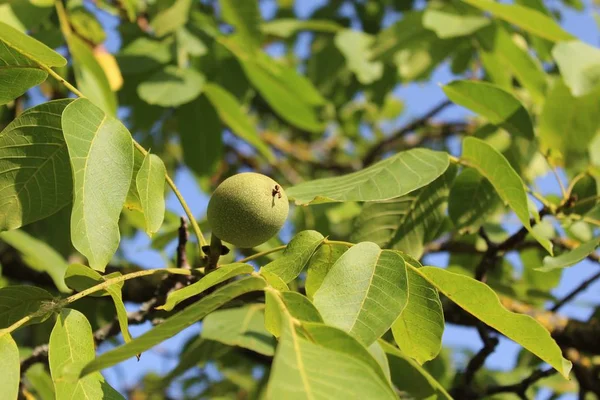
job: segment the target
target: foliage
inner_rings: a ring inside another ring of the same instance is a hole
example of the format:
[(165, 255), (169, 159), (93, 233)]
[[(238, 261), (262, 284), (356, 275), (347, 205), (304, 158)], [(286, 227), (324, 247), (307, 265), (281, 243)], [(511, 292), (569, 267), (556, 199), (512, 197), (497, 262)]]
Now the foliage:
[[(564, 11), (590, 12), (591, 6), (572, 0), (549, 2), (530, 0), (328, 1), (316, 6), (285, 0), (181, 0), (96, 2), (36, 0), (0, 2), (0, 360), (0, 391), (2, 399), (159, 399), (176, 398), (321, 399), (475, 399), (509, 394), (528, 399), (546, 389), (554, 398), (567, 393), (600, 397), (600, 315), (596, 310), (587, 322), (567, 317), (559, 310), (600, 278), (597, 272), (559, 298), (554, 296), (563, 270), (577, 264), (599, 263), (600, 223), (600, 50), (568, 33), (560, 16)], [(291, 203), (289, 219), (280, 234), (252, 249), (225, 248), (215, 236), (207, 242), (206, 209), (189, 203), (194, 189), (206, 197), (226, 178), (251, 169), (280, 181)], [(161, 376), (148, 372), (132, 388), (115, 387), (101, 372), (135, 356), (147, 368), (145, 353), (192, 326), (200, 326), (200, 333), (175, 352), (176, 367)], [(446, 325), (464, 325), (479, 333), (483, 347), (471, 356), (442, 341)], [(511, 372), (491, 369), (486, 362), (503, 335), (523, 348)], [(164, 265), (146, 269), (130, 243), (143, 243), (163, 256)], [(413, 83), (431, 84), (435, 73), (445, 77), (435, 99), (427, 99)], [(129, 326), (148, 322), (143, 334), (131, 335)], [(539, 186), (547, 178), (557, 180), (555, 192)]]

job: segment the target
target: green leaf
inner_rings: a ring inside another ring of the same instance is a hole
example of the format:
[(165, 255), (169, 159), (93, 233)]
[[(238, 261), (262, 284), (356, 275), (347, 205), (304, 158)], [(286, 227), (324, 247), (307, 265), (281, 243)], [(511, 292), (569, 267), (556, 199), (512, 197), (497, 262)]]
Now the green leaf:
[[(599, 199), (598, 196), (598, 189), (596, 179), (590, 175), (585, 175), (574, 184), (571, 191), (571, 196), (576, 200), (573, 206), (569, 207), (563, 211), (566, 215), (575, 214), (583, 215), (591, 211), (596, 205)], [(594, 150), (590, 150), (590, 152)]]
[(61, 113), (72, 100), (58, 100), (45, 103), (27, 110), (11, 122), (0, 134), (0, 202), (4, 211), (0, 216), (0, 231), (15, 229), (54, 214), (70, 202), (72, 197), (72, 183), (71, 170), (68, 159), (68, 153), (61, 126)]
[(68, 12), (69, 16), (69, 22), (78, 36), (90, 42), (94, 45), (98, 45), (102, 43), (106, 40), (106, 34), (100, 22), (96, 18), (94, 14), (81, 5), (75, 5), (77, 6), (70, 7)]
[(161, 37), (173, 32), (183, 26), (188, 22), (192, 0), (176, 0), (170, 7), (163, 10), (159, 13), (151, 20), (150, 25), (154, 31), (154, 32), (157, 37)]
[(267, 397), (275, 399), (330, 399), (333, 394), (336, 398), (353, 399), (395, 399), (396, 397), (389, 386), (384, 382), (370, 366), (356, 357), (315, 344), (298, 336), (291, 318), (285, 314), (282, 325), (282, 333), (271, 371), (267, 388)]
[(274, 273), (261, 269), (260, 271), (259, 269), (259, 274), (267, 281), (270, 286), (279, 291), (288, 291), (289, 287), (286, 282), (283, 281), (279, 276)]
[[(444, 318), (442, 305), (436, 288), (412, 269), (408, 267), (407, 271), (408, 281), (408, 303), (398, 318), (392, 326), (392, 332), (395, 340), (402, 352), (416, 360), (420, 365), (435, 358), (439, 353), (442, 347), (442, 337), (444, 329)], [(422, 268), (419, 262), (403, 254), (404, 261), (416, 268)]]
[(455, 227), (460, 230), (467, 229), (471, 232), (476, 232), (484, 222), (489, 213), (493, 212), (499, 204), (500, 200), (491, 183), (474, 168), (465, 168), (456, 178), (451, 188), (448, 200), (448, 213)]
[(234, 41), (221, 38), (220, 42), (236, 56), (240, 62), (248, 79), (277, 114), (291, 124), (311, 132), (319, 133), (323, 131), (325, 126), (319, 119), (315, 107), (325, 104), (325, 100), (309, 80), (290, 67), (277, 62), (262, 52), (258, 52), (251, 54)]
[(344, 329), (366, 346), (371, 344), (387, 331), (405, 308), (408, 300), (408, 279), (404, 260), (396, 251), (382, 250), (375, 243), (363, 242), (354, 246), (344, 253), (332, 267), (314, 296), (314, 303), (326, 323)]
[(55, 395), (53, 383), (50, 375), (45, 365), (38, 363), (28, 368), (25, 373), (25, 377), (27, 381), (31, 386), (40, 400), (55, 400)]
[(115, 116), (117, 109), (117, 102), (116, 93), (112, 91), (107, 77), (103, 69), (94, 56), (91, 48), (85, 42), (74, 35), (70, 35), (67, 40), (70, 52), (73, 58), (73, 65), (78, 89), (97, 106), (111, 116)]
[(8, 334), (0, 337), (0, 358), (2, 362), (3, 369), (0, 375), (0, 386), (2, 389), (2, 397), (8, 400), (13, 399), (17, 399), (19, 395), (20, 371), (20, 365), (19, 350), (16, 343), (13, 339), (11, 335)]
[[(69, 288), (71, 288), (79, 292), (101, 283), (102, 283), (107, 279), (122, 275), (118, 272), (103, 276), (96, 271), (85, 265), (77, 263), (73, 263), (68, 266), (64, 275), (64, 280)], [(101, 290), (91, 294), (88, 296), (96, 297), (100, 297), (109, 295), (108, 290)], [(124, 282), (120, 282), (112, 286), (119, 290), (123, 287)]]
[(103, 354), (85, 366), (82, 371), (81, 376), (112, 366), (147, 350), (159, 343), (173, 336), (182, 330), (195, 323), (234, 298), (250, 292), (264, 289), (265, 285), (264, 279), (256, 277), (249, 277), (231, 283), (221, 288), (192, 305), (172, 316), (156, 327), (136, 338), (129, 343)]
[(47, 244), (41, 241), (21, 230), (13, 230), (15, 231), (4, 232), (0, 233), (0, 239), (19, 251), (23, 257), (23, 262), (36, 271), (47, 273), (52, 279), (57, 289), (61, 292), (66, 293), (70, 292), (64, 280), (64, 275), (67, 268), (67, 262), (60, 254)]
[(577, 247), (572, 250), (555, 257), (546, 256), (543, 260), (543, 266), (535, 269), (536, 270), (545, 272), (568, 267), (576, 264), (583, 260), (593, 252), (600, 244), (600, 237), (596, 237), (584, 243), (582, 243)]
[(337, 47), (347, 60), (347, 67), (355, 74), (357, 78), (362, 84), (367, 85), (381, 78), (383, 71), (383, 63), (378, 61), (370, 61), (368, 55), (371, 46), (375, 38), (363, 32), (349, 29), (346, 29), (339, 32), (335, 35), (334, 41)]
[(556, 79), (550, 89), (540, 116), (538, 124), (538, 133), (543, 152), (549, 149), (560, 151), (566, 157), (573, 156), (578, 159), (581, 154), (587, 153), (588, 146), (595, 136), (600, 123), (600, 115), (597, 111), (600, 107), (600, 98), (598, 90), (582, 97), (575, 97), (571, 94), (569, 89), (562, 80)]
[(146, 232), (150, 237), (159, 230), (163, 223), (165, 211), (165, 196), (164, 192), (166, 169), (164, 164), (160, 158), (156, 155), (148, 153), (144, 158), (143, 162), (136, 177), (136, 185), (145, 219), (146, 223)]
[(0, 22), (0, 40), (6, 46), (2, 51), (7, 53), (0, 53), (4, 55), (17, 55), (17, 53), (33, 61), (39, 65), (44, 65), (48, 67), (60, 67), (64, 66), (68, 63), (65, 58), (42, 43), (4, 23)]
[(273, 273), (281, 277), (283, 281), (287, 283), (295, 279), (302, 271), (312, 256), (325, 239), (323, 235), (316, 231), (308, 230), (297, 233), (289, 243), (284, 251), (282, 256), (262, 267), (261, 270)]
[(206, 84), (204, 90), (207, 97), (213, 105), (224, 124), (228, 126), (234, 134), (257, 149), (260, 154), (264, 156), (267, 161), (274, 162), (275, 156), (269, 147), (261, 140), (257, 131), (253, 123), (248, 116), (242, 109), (236, 98), (229, 92), (218, 85), (212, 84)]
[(443, 39), (470, 35), (489, 24), (490, 20), (485, 17), (477, 15), (463, 15), (435, 9), (427, 9), (423, 15), (423, 26), (435, 32), (439, 38)]
[[(275, 290), (267, 290), (265, 293), (265, 301), (266, 305), (265, 312), (265, 326), (267, 330), (277, 337), (281, 336), (282, 311), (299, 321), (314, 322), (324, 322), (318, 311), (308, 298), (299, 293), (290, 291), (278, 292)], [(285, 310), (280, 309), (283, 305)]]
[(185, 300), (202, 293), (209, 288), (214, 286), (236, 276), (243, 274), (249, 274), (255, 271), (251, 265), (242, 263), (234, 263), (227, 265), (223, 265), (211, 272), (195, 283), (170, 293), (165, 304), (155, 308), (170, 311), (176, 306), (176, 305)]
[[(68, 286), (78, 291), (82, 291), (96, 285), (104, 282), (109, 279), (120, 277), (122, 273), (116, 272), (103, 276), (89, 267), (84, 265), (75, 263), (70, 265), (65, 274), (65, 281)], [(125, 343), (133, 340), (128, 329), (128, 318), (126, 309), (122, 299), (122, 289), (124, 282), (122, 281), (109, 286), (105, 289), (89, 295), (93, 297), (98, 297), (110, 295), (116, 310), (117, 318)]]
[(495, 16), (519, 27), (526, 31), (543, 38), (553, 41), (562, 41), (574, 39), (572, 35), (565, 31), (552, 19), (541, 12), (533, 9), (516, 4), (503, 4), (490, 0), (462, 0), (465, 2), (482, 10), (490, 12)]
[(390, 367), (391, 377), (392, 381), (398, 390), (404, 391), (408, 393), (413, 397), (417, 399), (429, 399), (436, 398), (440, 400), (444, 399), (449, 400), (453, 399), (446, 391), (443, 386), (422, 367), (409, 357), (402, 353), (399, 349), (380, 339), (378, 342), (387, 355)]
[(46, 303), (52, 302), (53, 296), (45, 290), (34, 286), (7, 286), (0, 288), (0, 298), (2, 301), (0, 304), (0, 329), (5, 329), (22, 318), (40, 311), (39, 316), (28, 323), (36, 323), (41, 322), (51, 316), (50, 312), (43, 312)]
[(262, 32), (267, 35), (278, 36), (283, 38), (287, 38), (300, 31), (305, 31), (328, 32), (334, 33), (339, 31), (343, 28), (333, 21), (327, 20), (301, 20), (289, 18), (278, 18), (266, 22), (261, 25)]
[(467, 276), (450, 272), (434, 267), (425, 267), (415, 270), (425, 278), (452, 301), (483, 322), (519, 344), (552, 366), (567, 379), (572, 365), (570, 361), (563, 358), (561, 350), (549, 333), (540, 323), (530, 316), (511, 312), (504, 308), (495, 292), (485, 284)]
[(254, 50), (258, 49), (262, 41), (262, 33), (260, 29), (261, 17), (257, 0), (219, 0), (222, 16), (225, 21), (234, 27), (236, 39), (245, 46), (248, 50)]
[(305, 285), (306, 294), (308, 298), (312, 300), (315, 292), (321, 287), (323, 281), (331, 268), (343, 253), (347, 250), (347, 246), (343, 245), (322, 244), (317, 250), (311, 258), (308, 264)]
[(515, 43), (515, 41), (506, 28), (499, 24), (494, 24), (494, 26), (478, 32), (477, 38), (481, 45), (481, 54), (483, 62), (487, 72), (491, 75), (493, 75), (494, 70), (499, 70), (501, 75), (508, 78), (505, 86), (496, 81), (503, 89), (511, 91), (513, 87), (511, 76), (514, 76), (522, 86), (526, 88), (536, 102), (542, 104), (545, 98), (547, 76), (539, 62), (530, 55), (527, 50), (522, 48)]
[(215, 172), (219, 164), (223, 158), (223, 153), (222, 132), (223, 128), (218, 114), (215, 109), (205, 96), (201, 95), (199, 98), (176, 109), (175, 115), (179, 124), (179, 132), (183, 151), (183, 155), (186, 165), (192, 169), (198, 176), (207, 176)]
[(462, 157), (471, 166), (477, 169), (482, 175), (488, 179), (500, 197), (515, 213), (523, 225), (538, 242), (552, 255), (552, 244), (548, 239), (541, 236), (533, 231), (530, 223), (528, 203), (523, 181), (511, 166), (505, 157), (484, 141), (473, 137), (468, 137), (463, 140), (463, 153)]
[(552, 55), (558, 66), (564, 81), (571, 90), (572, 96), (579, 97), (589, 94), (597, 89), (600, 82), (600, 49), (591, 46), (580, 41), (573, 41), (569, 42), (562, 42), (555, 45), (552, 51)]
[(120, 69), (123, 74), (134, 74), (152, 71), (170, 62), (172, 58), (171, 49), (172, 40), (166, 39), (161, 41), (155, 40), (145, 37), (139, 37), (123, 47), (116, 56)]
[(430, 183), (442, 174), (449, 167), (448, 153), (419, 148), (399, 153), (360, 171), (337, 177), (319, 179), (299, 184), (285, 190), (289, 198), (294, 199), (297, 205), (302, 205), (346, 201), (378, 201), (387, 200), (405, 195)]
[(135, 210), (139, 211), (143, 214), (143, 208), (141, 202), (140, 195), (138, 191), (137, 184), (137, 177), (141, 167), (146, 157), (139, 151), (134, 151), (134, 163), (132, 177), (130, 185), (124, 206), (129, 210)]
[(205, 339), (209, 339), (217, 341), (233, 346), (243, 347), (264, 355), (271, 356), (275, 354), (275, 341), (273, 337), (265, 328), (264, 305), (258, 304), (251, 304), (243, 307), (216, 311), (208, 315), (203, 321), (202, 336)]
[(62, 124), (73, 171), (74, 189), (73, 209), (71, 217), (71, 233), (74, 247), (87, 257), (92, 268), (103, 271), (117, 249), (120, 239), (118, 220), (128, 193), (132, 177), (134, 160), (133, 153), (133, 145), (130, 133), (119, 121), (106, 114), (87, 99), (78, 99), (64, 109)]
[(363, 206), (361, 213), (357, 219), (351, 237), (354, 242), (372, 241), (382, 247), (391, 248), (403, 251), (418, 259), (422, 256), (425, 245), (435, 238), (445, 219), (446, 206), (450, 185), (456, 174), (455, 166), (450, 166), (444, 174), (428, 185), (417, 192), (395, 199), (379, 203), (369, 203)]
[(155, 73), (148, 79), (139, 84), (137, 90), (138, 96), (149, 104), (165, 107), (176, 107), (183, 104), (189, 103), (199, 96), (203, 89), (205, 82), (204, 76), (195, 70), (188, 68), (183, 69), (172, 65), (168, 65), (162, 70)]
[(301, 327), (306, 331), (313, 342), (328, 349), (343, 353), (361, 361), (368, 365), (384, 382), (389, 381), (385, 373), (380, 364), (376, 361), (371, 353), (359, 342), (356, 339), (340, 329), (317, 322), (303, 322)]
[(82, 398), (91, 399), (103, 399), (110, 400), (123, 398), (119, 393), (106, 383), (102, 375), (98, 371), (78, 380), (79, 369), (86, 363), (94, 359), (95, 353), (93, 336), (90, 324), (84, 315), (78, 311), (71, 309), (62, 309), (50, 336), (49, 349), (48, 353), (50, 369), (55, 388), (57, 400)]
[(505, 129), (510, 133), (532, 141), (534, 134), (532, 122), (527, 111), (517, 98), (499, 87), (489, 83), (463, 80), (451, 82), (443, 87), (445, 93), (453, 102), (485, 117), (488, 121)]

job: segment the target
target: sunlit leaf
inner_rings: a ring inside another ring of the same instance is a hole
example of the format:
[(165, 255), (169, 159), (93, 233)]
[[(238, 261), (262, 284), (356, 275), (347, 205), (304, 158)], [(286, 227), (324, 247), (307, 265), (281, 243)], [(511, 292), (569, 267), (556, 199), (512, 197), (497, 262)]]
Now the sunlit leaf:
[(203, 321), (202, 338), (218, 341), (233, 346), (240, 346), (268, 356), (274, 355), (275, 349), (275, 341), (272, 335), (265, 329), (264, 312), (264, 305), (257, 304), (253, 304), (238, 308), (216, 311), (208, 315)]
[(538, 124), (538, 133), (543, 152), (550, 149), (559, 151), (567, 157), (572, 155), (577, 158), (580, 154), (586, 153), (588, 146), (594, 137), (600, 124), (600, 115), (597, 111), (600, 107), (600, 101), (599, 90), (580, 97), (573, 97), (567, 85), (560, 79), (556, 79), (549, 90)]
[(64, 276), (67, 266), (67, 262), (59, 253), (47, 244), (41, 241), (21, 230), (13, 230), (15, 231), (4, 232), (0, 233), (0, 239), (16, 249), (21, 253), (24, 263), (34, 270), (47, 273), (52, 279), (58, 290), (62, 292), (69, 293), (69, 288), (65, 285)]
[[(408, 301), (406, 306), (392, 326), (392, 332), (395, 340), (402, 352), (416, 360), (420, 365), (433, 359), (437, 356), (442, 346), (442, 335), (444, 331), (444, 318), (442, 306), (437, 290), (428, 282), (411, 268), (407, 268), (408, 282)], [(403, 254), (404, 261), (416, 268), (422, 267), (417, 261)]]
[(338, 258), (347, 250), (347, 246), (343, 245), (324, 244), (320, 246), (311, 258), (308, 264), (305, 285), (306, 293), (309, 299), (313, 298), (314, 294), (320, 287), (325, 277)]
[(471, 137), (468, 137), (463, 140), (463, 151), (462, 158), (479, 171), (482, 175), (488, 179), (502, 200), (510, 206), (517, 216), (523, 225), (538, 242), (550, 253), (552, 253), (552, 244), (548, 239), (541, 236), (533, 231), (530, 222), (529, 212), (527, 198), (523, 182), (518, 174), (514, 170), (504, 156), (498, 152), (487, 143), (479, 139)]
[(291, 317), (284, 313), (281, 328), (282, 334), (277, 349), (268, 383), (267, 394), (268, 398), (321, 399), (339, 398), (350, 399), (395, 399), (396, 397), (391, 388), (371, 367), (359, 358), (313, 343), (297, 334)]
[(285, 190), (288, 197), (295, 200), (298, 205), (345, 201), (378, 201), (387, 200), (405, 195), (430, 183), (443, 173), (448, 167), (449, 163), (447, 153), (420, 148), (399, 153), (360, 171), (337, 177), (319, 179), (299, 184)]
[(203, 89), (205, 78), (198, 72), (190, 68), (179, 68), (170, 64), (162, 70), (157, 72), (139, 85), (137, 90), (138, 94), (143, 100), (152, 105), (156, 105), (164, 107), (175, 107), (192, 101), (199, 96)]
[(158, 156), (148, 153), (145, 157), (136, 177), (136, 184), (146, 224), (146, 231), (150, 237), (159, 230), (164, 220), (165, 208), (165, 196), (164, 192), (166, 169), (163, 162)]
[(242, 274), (251, 274), (255, 269), (250, 265), (242, 263), (234, 263), (227, 265), (222, 265), (202, 278), (197, 282), (193, 284), (172, 292), (168, 295), (166, 303), (163, 305), (156, 308), (161, 309), (168, 311), (171, 311), (179, 303), (191, 297), (195, 296), (216, 285), (229, 279)]
[(571, 362), (563, 358), (561, 349), (552, 338), (549, 332), (538, 322), (530, 316), (511, 312), (504, 308), (495, 292), (485, 284), (467, 276), (446, 271), (440, 268), (424, 267), (417, 270), (424, 277), (453, 302), (483, 322), (516, 342), (542, 359), (553, 367), (567, 379), (571, 368)]
[(542, 103), (545, 97), (547, 76), (539, 62), (529, 54), (529, 52), (517, 45), (507, 29), (500, 24), (494, 24), (494, 26), (479, 32), (476, 36), (481, 46), (481, 57), (486, 70), (493, 78), (494, 70), (498, 70), (501, 75), (507, 78), (505, 86), (496, 80), (494, 82), (506, 90), (511, 91), (513, 87), (513, 81), (510, 79), (513, 75), (529, 92), (538, 103)]
[[(65, 281), (68, 286), (78, 291), (82, 291), (91, 287), (102, 283), (109, 279), (121, 276), (121, 273), (115, 272), (105, 276), (100, 275), (99, 273), (89, 267), (79, 264), (70, 264), (65, 274)], [(122, 289), (124, 282), (120, 282), (109, 286), (105, 289), (89, 295), (96, 297), (110, 295), (116, 310), (117, 318), (125, 343), (131, 341), (132, 339), (128, 326), (128, 317), (126, 309), (122, 299)]]
[(3, 211), (0, 215), (0, 231), (14, 229), (54, 214), (70, 202), (72, 197), (72, 180), (67, 148), (61, 127), (61, 113), (72, 100), (58, 100), (45, 103), (27, 110), (9, 124), (0, 134), (0, 202)]
[(309, 30), (307, 31), (330, 32), (335, 33), (343, 28), (336, 23), (328, 20), (300, 20), (289, 18), (280, 18), (264, 22), (261, 26), (261, 31), (265, 34), (286, 38), (300, 31)]
[(552, 51), (552, 55), (557, 63), (564, 81), (571, 90), (572, 96), (579, 97), (589, 94), (597, 89), (600, 82), (600, 49), (591, 46), (580, 41), (572, 41), (557, 43)]
[(467, 3), (485, 11), (491, 12), (495, 16), (515, 25), (537, 36), (553, 41), (563, 41), (573, 39), (573, 36), (565, 31), (551, 18), (539, 11), (516, 4), (504, 4), (489, 0), (462, 0)]
[(90, 324), (84, 315), (78, 311), (71, 309), (62, 309), (50, 336), (49, 349), (48, 353), (50, 369), (55, 388), (57, 400), (80, 398), (86, 398), (90, 399), (99, 398), (110, 400), (124, 398), (107, 383), (98, 371), (79, 380), (78, 374), (82, 366), (94, 359), (95, 353), (93, 336)]
[(161, 11), (151, 20), (150, 25), (157, 37), (161, 37), (175, 31), (182, 26), (186, 24), (189, 18), (190, 8), (192, 4), (192, 0), (175, 0), (171, 6)]
[(558, 256), (554, 257), (545, 256), (543, 260), (543, 266), (535, 269), (544, 272), (568, 267), (574, 265), (583, 260), (593, 252), (600, 244), (600, 237), (596, 237), (586, 242), (581, 244), (577, 247)]
[(375, 243), (363, 242), (352, 247), (341, 256), (331, 268), (320, 287), (314, 295), (314, 303), (326, 323), (340, 328), (348, 332), (366, 346), (370, 345), (388, 330), (407, 305), (408, 297), (408, 279), (404, 260), (396, 251), (382, 250)]
[(346, 29), (337, 33), (334, 40), (337, 47), (342, 53), (346, 57), (348, 68), (356, 74), (358, 80), (363, 84), (367, 85), (377, 80), (382, 76), (383, 70), (383, 64), (378, 61), (370, 61), (368, 56), (365, 55), (369, 50), (375, 38), (357, 30)]
[(0, 386), (2, 389), (2, 396), (6, 399), (17, 399), (19, 394), (20, 372), (20, 364), (19, 351), (17, 345), (13, 339), (12, 336), (8, 334), (0, 337), (0, 358), (2, 362), (3, 369), (0, 375)]
[(298, 233), (289, 243), (281, 256), (263, 267), (262, 269), (275, 274), (282, 278), (285, 283), (290, 282), (298, 276), (318, 248), (322, 243), (324, 239), (323, 235), (316, 231), (307, 230)]
[(229, 24), (234, 27), (237, 40), (244, 44), (249, 49), (255, 49), (259, 48), (262, 38), (262, 33), (260, 29), (261, 16), (257, 0), (219, 0), (223, 19)]
[(73, 65), (78, 89), (96, 105), (110, 116), (115, 116), (117, 109), (117, 100), (115, 92), (111, 89), (109, 81), (102, 67), (96, 59), (91, 48), (81, 39), (75, 35), (69, 35), (68, 40), (69, 50), (73, 58)]
[(40, 67), (58, 67), (66, 65), (66, 60), (56, 52), (31, 37), (4, 23), (0, 22), (0, 62), (0, 105), (5, 104), (23, 94), (30, 88), (46, 80), (48, 73)]
[(442, 88), (446, 94), (453, 102), (471, 110), (485, 117), (488, 121), (505, 129), (510, 133), (531, 140), (534, 136), (533, 127), (530, 115), (517, 98), (499, 87), (489, 83), (473, 81), (464, 80), (452, 82)]
[(74, 182), (74, 190), (73, 209), (71, 219), (71, 229), (73, 245), (88, 258), (91, 266), (102, 272), (119, 246), (120, 236), (118, 222), (130, 185), (132, 177), (134, 160), (132, 139), (127, 129), (117, 120), (107, 115), (87, 99), (79, 99), (68, 105), (63, 114), (62, 124), (72, 166)]
[(145, 351), (153, 347), (157, 344), (173, 336), (184, 329), (200, 320), (213, 311), (235, 298), (243, 294), (264, 289), (266, 283), (262, 278), (254, 277), (247, 278), (228, 284), (189, 307), (172, 316), (156, 327), (134, 339), (129, 343), (105, 353), (86, 365), (82, 371), (81, 376), (109, 367)]
[(470, 35), (490, 23), (489, 19), (482, 16), (474, 15), (462, 15), (435, 9), (427, 9), (423, 16), (423, 26), (436, 32), (437, 36), (443, 39), (448, 38)]

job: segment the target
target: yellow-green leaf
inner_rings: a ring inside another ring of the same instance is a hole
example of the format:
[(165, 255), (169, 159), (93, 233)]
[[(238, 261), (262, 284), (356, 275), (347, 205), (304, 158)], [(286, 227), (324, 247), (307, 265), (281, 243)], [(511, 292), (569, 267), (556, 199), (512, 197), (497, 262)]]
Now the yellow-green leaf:
[(136, 185), (146, 224), (146, 232), (150, 237), (159, 230), (164, 220), (165, 208), (165, 197), (164, 190), (166, 171), (164, 164), (160, 158), (156, 155), (148, 153), (145, 157), (136, 177)]
[(133, 144), (131, 136), (122, 123), (108, 115), (86, 99), (78, 99), (64, 109), (62, 124), (72, 166), (74, 185), (73, 209), (71, 217), (71, 230), (73, 246), (87, 257), (92, 268), (103, 271), (117, 249), (120, 241), (118, 221), (129, 189), (133, 171)]
[(530, 316), (511, 312), (504, 308), (495, 292), (483, 283), (465, 275), (449, 272), (439, 268), (431, 267), (425, 267), (415, 270), (432, 284), (452, 301), (483, 322), (519, 344), (552, 366), (567, 379), (572, 366), (571, 362), (563, 358), (561, 349), (548, 332), (542, 325)]

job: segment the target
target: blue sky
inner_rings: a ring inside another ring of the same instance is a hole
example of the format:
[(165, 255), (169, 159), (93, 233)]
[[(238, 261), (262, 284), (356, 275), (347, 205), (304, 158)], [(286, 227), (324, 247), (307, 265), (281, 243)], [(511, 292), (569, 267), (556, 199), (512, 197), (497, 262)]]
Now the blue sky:
[[(137, 382), (142, 375), (151, 370), (163, 375), (175, 366), (177, 353), (187, 338), (198, 334), (200, 326), (196, 325), (143, 354), (141, 361), (130, 360), (103, 372), (107, 379), (115, 388), (122, 391)], [(426, 111), (432, 104), (436, 104), (446, 98), (438, 85), (445, 84), (454, 79), (447, 64), (437, 69), (428, 83), (413, 83), (399, 87), (393, 93), (398, 97), (405, 100), (405, 113), (395, 124), (400, 125)], [(580, 13), (567, 8), (563, 10), (563, 25), (565, 29), (587, 43), (597, 46), (600, 38), (598, 28), (589, 9), (591, 3), (586, 1), (588, 12)], [(149, 249), (149, 240), (141, 233), (133, 240), (124, 240), (123, 247), (127, 258), (149, 268), (157, 268), (165, 265), (165, 261), (159, 253)], [(208, 197), (199, 190), (193, 177), (187, 171), (182, 171), (176, 175), (176, 182), (195, 215), (200, 216), (205, 213)], [(443, 338), (444, 344), (452, 347), (477, 351), (481, 346), (480, 339), (474, 329), (457, 327), (448, 325)], [(589, 288), (572, 303), (562, 309), (562, 314), (583, 319), (588, 318), (591, 311), (589, 304), (599, 304), (600, 283), (596, 283)], [(585, 261), (578, 265), (565, 270), (561, 284), (553, 293), (559, 298), (575, 286), (596, 272), (598, 266)], [(499, 347), (487, 360), (486, 364), (489, 368), (508, 370), (513, 367), (519, 347), (507, 339), (501, 339)], [(118, 50), (120, 42), (115, 30), (116, 20), (101, 11), (99, 15), (108, 32), (107, 48), (113, 52)], [(320, 0), (303, 0), (297, 2), (296, 9), (300, 17), (306, 17), (317, 6), (325, 2)], [(560, 193), (559, 188), (553, 176), (545, 176), (536, 183), (543, 193)], [(439, 119), (456, 120), (469, 114), (459, 107), (451, 107), (439, 115)], [(266, 19), (272, 17), (275, 10), (276, 1), (262, 2), (261, 10)], [(167, 204), (169, 209), (178, 214), (184, 213), (172, 194), (168, 198)], [(431, 265), (445, 266), (448, 258), (442, 255), (426, 259)], [(139, 335), (149, 328), (149, 323), (139, 326), (134, 326), (131, 330), (134, 337)], [(306, 51), (305, 45), (298, 45), (298, 51), (302, 53)], [(279, 51), (275, 45), (269, 52), (275, 54)], [(102, 345), (99, 351), (105, 351), (110, 346)], [(396, 16), (389, 16), (390, 22)], [(459, 364), (465, 360), (457, 359)]]

